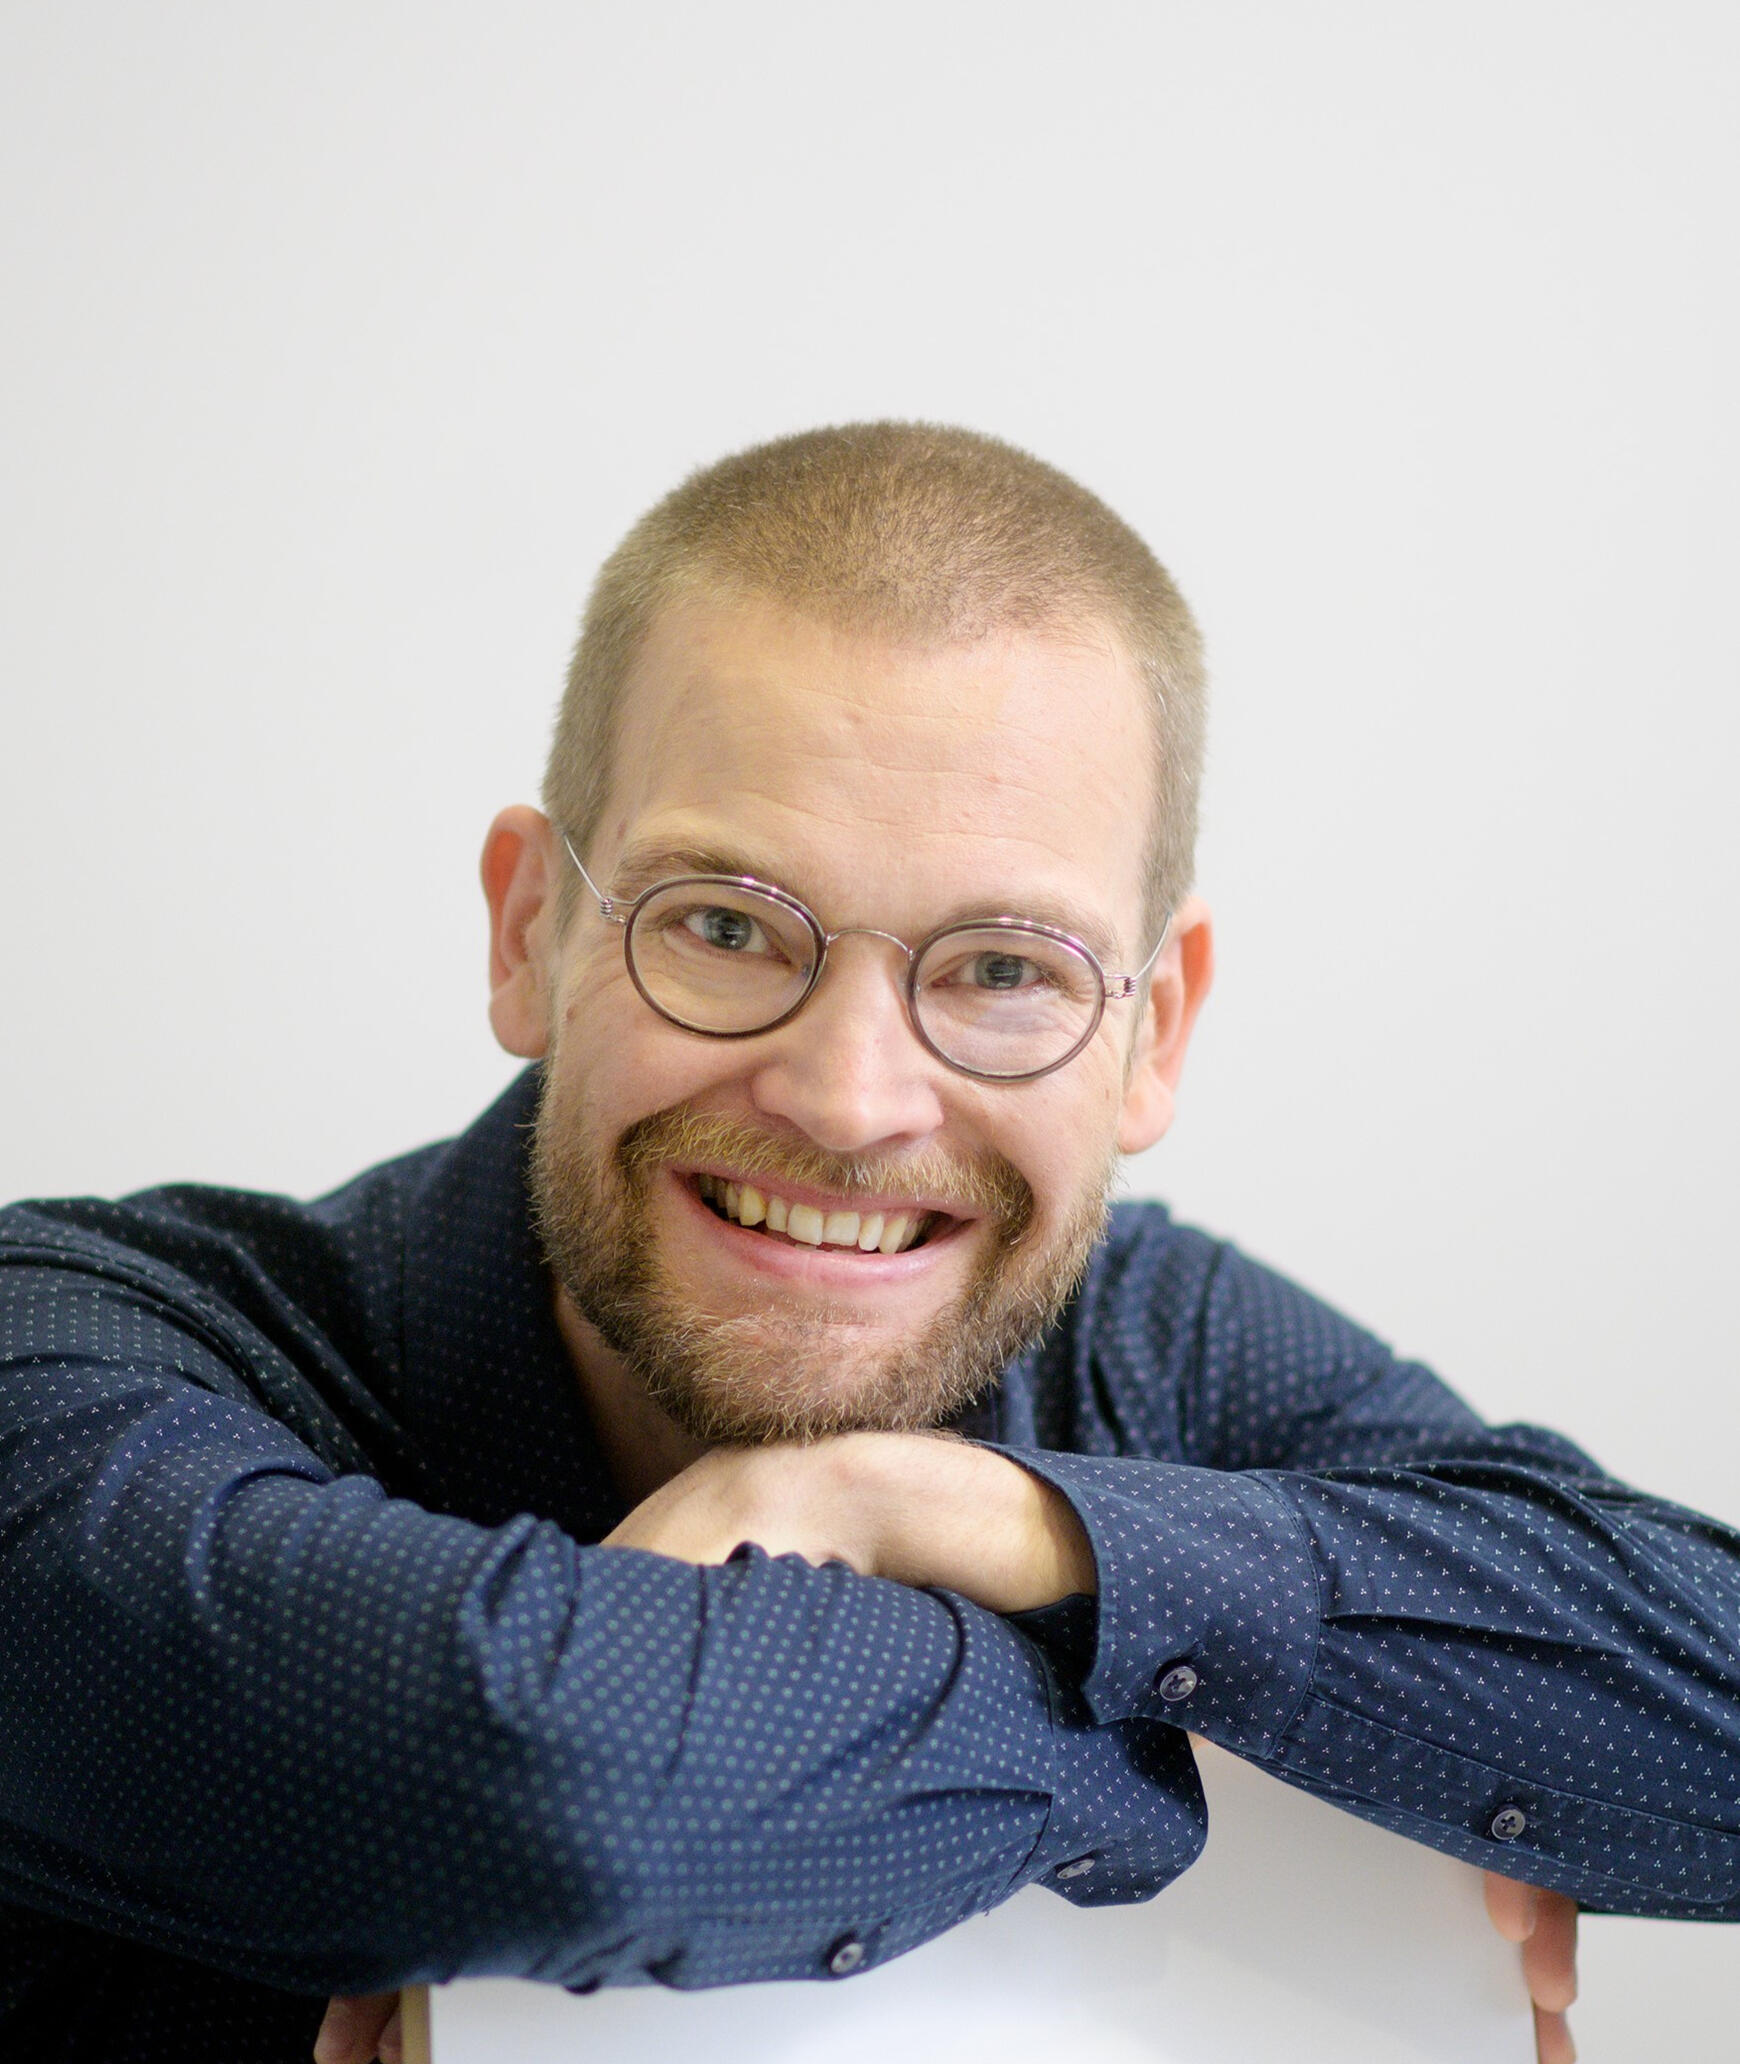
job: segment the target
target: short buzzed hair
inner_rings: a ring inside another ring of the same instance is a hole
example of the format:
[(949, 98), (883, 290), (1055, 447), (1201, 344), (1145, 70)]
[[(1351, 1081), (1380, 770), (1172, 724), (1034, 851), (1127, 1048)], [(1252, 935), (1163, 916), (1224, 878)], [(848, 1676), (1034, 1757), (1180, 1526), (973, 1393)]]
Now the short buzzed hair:
[(1066, 475), (1014, 446), (966, 429), (920, 423), (872, 422), (812, 430), (753, 447), (695, 472), (636, 523), (597, 574), (570, 666), (544, 783), (545, 811), (585, 853), (608, 800), (623, 685), (655, 619), (674, 602), (697, 593), (764, 597), (839, 627), (940, 644), (967, 643), (1002, 630), (1069, 632), (1104, 624), (1119, 638), (1147, 688), (1155, 755), (1154, 809), (1144, 853), (1144, 897), (1154, 930), (1192, 884), (1205, 698), (1199, 633), (1170, 577), (1138, 535), (1099, 499)]

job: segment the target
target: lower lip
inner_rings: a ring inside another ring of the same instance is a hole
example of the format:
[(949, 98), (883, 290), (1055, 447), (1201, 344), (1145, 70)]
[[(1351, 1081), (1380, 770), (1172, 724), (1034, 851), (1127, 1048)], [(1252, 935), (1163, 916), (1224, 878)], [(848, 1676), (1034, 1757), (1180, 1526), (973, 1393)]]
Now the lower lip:
[(681, 1206), (722, 1242), (736, 1260), (774, 1279), (811, 1284), (835, 1290), (903, 1283), (923, 1275), (947, 1259), (971, 1221), (959, 1221), (918, 1246), (893, 1255), (827, 1246), (814, 1247), (769, 1237), (718, 1215), (699, 1197), (690, 1180), (672, 1174), (668, 1179), (677, 1190)]

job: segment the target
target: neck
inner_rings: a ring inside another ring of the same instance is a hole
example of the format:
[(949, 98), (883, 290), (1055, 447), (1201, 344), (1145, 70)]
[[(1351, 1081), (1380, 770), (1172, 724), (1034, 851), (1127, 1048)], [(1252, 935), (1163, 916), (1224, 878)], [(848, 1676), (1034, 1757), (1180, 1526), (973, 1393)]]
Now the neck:
[(704, 1445), (686, 1433), (648, 1397), (625, 1363), (558, 1287), (555, 1298), (556, 1322), (572, 1363), (612, 1481), (628, 1507), (636, 1506), (705, 1453)]

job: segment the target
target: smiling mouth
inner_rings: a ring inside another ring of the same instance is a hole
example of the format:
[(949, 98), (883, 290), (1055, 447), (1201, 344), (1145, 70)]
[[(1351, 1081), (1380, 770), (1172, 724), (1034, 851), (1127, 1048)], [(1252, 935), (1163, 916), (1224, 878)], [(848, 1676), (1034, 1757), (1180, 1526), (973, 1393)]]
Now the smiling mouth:
[(702, 1173), (691, 1179), (701, 1201), (718, 1217), (736, 1225), (791, 1244), (894, 1255), (919, 1246), (957, 1222), (943, 1213), (919, 1208), (862, 1212), (843, 1208), (822, 1209), (812, 1204), (793, 1202), (753, 1185)]

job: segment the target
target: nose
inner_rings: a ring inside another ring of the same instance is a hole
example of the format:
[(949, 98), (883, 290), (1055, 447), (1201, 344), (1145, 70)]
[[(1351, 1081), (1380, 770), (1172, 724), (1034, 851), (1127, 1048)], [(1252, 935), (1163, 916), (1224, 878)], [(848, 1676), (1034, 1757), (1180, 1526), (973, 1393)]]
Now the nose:
[(945, 1118), (937, 1086), (940, 1067), (919, 1043), (906, 1009), (904, 956), (877, 942), (889, 935), (837, 936), (816, 990), (798, 1016), (756, 1043), (766, 1047), (751, 1083), (757, 1108), (793, 1123), (822, 1147), (837, 1153), (862, 1153), (877, 1147), (914, 1144), (936, 1131)]

